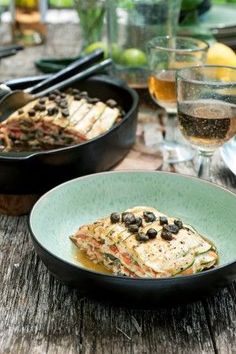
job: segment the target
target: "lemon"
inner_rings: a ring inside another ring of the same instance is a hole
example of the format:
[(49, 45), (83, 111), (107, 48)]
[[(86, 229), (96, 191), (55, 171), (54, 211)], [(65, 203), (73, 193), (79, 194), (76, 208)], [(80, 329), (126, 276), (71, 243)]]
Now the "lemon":
[(108, 56), (108, 50), (107, 46), (104, 42), (100, 41), (96, 42), (90, 44), (84, 49), (84, 53), (86, 54), (90, 54), (91, 53), (97, 49), (103, 49), (104, 51), (104, 57), (107, 58)]
[(119, 63), (125, 66), (145, 66), (147, 63), (147, 59), (146, 55), (143, 51), (136, 48), (131, 48), (124, 50), (123, 53), (122, 53), (119, 58)]
[(236, 55), (234, 51), (229, 47), (222, 43), (216, 42), (209, 49), (207, 55), (207, 64), (214, 65), (236, 66)]
[[(216, 41), (209, 49), (207, 55), (207, 64), (211, 65), (230, 66), (236, 67), (236, 55), (233, 50), (229, 47), (221, 43), (217, 42)], [(215, 76), (222, 81), (228, 82), (232, 81), (236, 81), (236, 71), (234, 75), (232, 75), (232, 71), (231, 71), (226, 68), (218, 68), (215, 72)], [(210, 78), (210, 73), (209, 76)]]

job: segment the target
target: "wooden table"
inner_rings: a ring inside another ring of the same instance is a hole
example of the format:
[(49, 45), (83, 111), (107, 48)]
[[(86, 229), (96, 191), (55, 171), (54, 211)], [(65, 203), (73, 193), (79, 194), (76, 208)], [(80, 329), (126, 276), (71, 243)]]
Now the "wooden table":
[[(0, 215), (0, 272), (1, 276), (0, 297), (0, 353), (61, 354), (87, 353), (102, 354), (118, 354), (193, 353), (236, 353), (236, 288), (233, 284), (221, 290), (214, 296), (201, 301), (170, 309), (160, 309), (148, 311), (119, 308), (99, 303), (80, 296), (80, 292), (66, 287), (53, 278), (35, 253), (29, 238), (29, 231), (27, 225), (28, 216), (14, 217)], [(32, 62), (36, 58), (53, 56), (76, 55), (78, 51), (75, 44), (79, 39), (79, 33), (77, 27), (70, 25), (64, 26), (54, 26), (49, 28), (49, 40), (46, 46), (27, 49), (16, 56), (5, 60), (1, 63), (0, 72), (2, 80), (26, 75), (37, 74)], [(138, 143), (128, 159), (123, 162), (123, 168), (135, 166), (135, 160), (143, 161), (143, 166), (148, 169), (161, 169), (190, 174), (195, 174), (193, 162), (171, 165), (163, 164), (161, 158), (141, 142), (142, 130), (145, 125), (145, 111), (139, 118), (141, 122), (138, 134)], [(220, 159), (219, 155), (215, 155), (214, 174), (218, 183), (225, 185), (232, 190), (236, 191), (236, 179), (224, 165)]]

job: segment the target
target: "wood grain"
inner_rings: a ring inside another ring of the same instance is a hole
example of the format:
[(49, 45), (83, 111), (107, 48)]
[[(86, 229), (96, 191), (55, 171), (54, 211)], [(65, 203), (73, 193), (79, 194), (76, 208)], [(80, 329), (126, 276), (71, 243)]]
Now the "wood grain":
[[(236, 289), (234, 284), (220, 291), (213, 297), (191, 304), (170, 309), (160, 309), (153, 311), (132, 310), (110, 306), (82, 297), (79, 292), (71, 289), (61, 284), (52, 277), (36, 255), (30, 242), (26, 216), (16, 217), (0, 215), (0, 354), (76, 354), (160, 354), (171, 353), (178, 354), (218, 353), (227, 354), (236, 353)], [(30, 48), (9, 59), (2, 61), (0, 69), (1, 80), (26, 75), (33, 75), (37, 73), (32, 61), (41, 57), (78, 55), (79, 45), (79, 31), (76, 25), (67, 24), (50, 26), (47, 46)], [(138, 159), (143, 168), (162, 169), (174, 172), (195, 175), (195, 162), (172, 165), (162, 164), (161, 157), (144, 147), (140, 150), (140, 146), (128, 156), (128, 161), (123, 161), (123, 168), (133, 167)], [(236, 192), (236, 179), (221, 161), (220, 156), (216, 154), (214, 164), (214, 174), (217, 182)], [(141, 117), (142, 124), (146, 118)], [(153, 114), (153, 120), (158, 119)]]

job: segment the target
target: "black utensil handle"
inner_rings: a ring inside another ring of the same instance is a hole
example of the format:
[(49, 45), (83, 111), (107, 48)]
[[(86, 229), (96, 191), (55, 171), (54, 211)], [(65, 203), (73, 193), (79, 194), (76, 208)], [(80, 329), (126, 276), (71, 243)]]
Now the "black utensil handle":
[(104, 54), (103, 50), (99, 49), (97, 49), (97, 50), (90, 54), (80, 58), (55, 74), (50, 76), (50, 77), (34, 86), (25, 90), (25, 92), (30, 93), (36, 93), (42, 90), (42, 88), (48, 89), (47, 88), (48, 86), (56, 83), (72, 76), (80, 71), (84, 70), (87, 67), (97, 62), (103, 58)]
[(16, 50), (10, 50), (6, 51), (0, 52), (0, 59), (15, 55), (17, 52)]
[(24, 46), (20, 45), (9, 45), (5, 46), (0, 46), (0, 53), (11, 50), (20, 51), (18, 50), (23, 50), (24, 48)]
[(35, 93), (35, 97), (41, 97), (57, 89), (61, 89), (80, 80), (84, 79), (100, 70), (104, 69), (112, 64), (112, 60), (111, 59), (107, 59), (86, 69), (84, 71), (80, 72), (73, 76), (46, 89), (36, 94)]

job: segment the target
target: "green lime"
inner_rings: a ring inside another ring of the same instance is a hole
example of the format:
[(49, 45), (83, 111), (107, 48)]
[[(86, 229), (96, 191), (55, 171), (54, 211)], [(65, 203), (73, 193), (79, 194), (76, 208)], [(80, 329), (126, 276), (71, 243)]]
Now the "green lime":
[(125, 66), (145, 66), (147, 63), (147, 59), (146, 54), (142, 51), (136, 48), (131, 48), (124, 50), (123, 53), (122, 53), (119, 58), (119, 63)]
[(86, 54), (90, 54), (91, 53), (97, 49), (103, 49), (104, 51), (104, 57), (107, 58), (108, 56), (108, 50), (107, 46), (104, 42), (98, 41), (99, 42), (95, 42), (90, 44), (84, 49), (84, 53)]
[(111, 47), (111, 54), (112, 58), (115, 62), (119, 62), (121, 54), (122, 54), (122, 50), (121, 49), (117, 44), (113, 43)]

